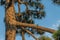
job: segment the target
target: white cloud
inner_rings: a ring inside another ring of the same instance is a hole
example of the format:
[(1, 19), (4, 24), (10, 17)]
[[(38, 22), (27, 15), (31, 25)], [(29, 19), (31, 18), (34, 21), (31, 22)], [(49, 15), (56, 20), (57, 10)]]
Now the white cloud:
[[(52, 24), (52, 26), (48, 27), (55, 30), (57, 30), (60, 24), (60, 20), (57, 20), (56, 23)], [(53, 40), (55, 39), (52, 38), (52, 34), (46, 32), (45, 35), (48, 36)]]
[(60, 24), (60, 20), (59, 20), (54, 24), (52, 24), (51, 28), (56, 30), (58, 28)]
[(53, 24), (52, 27), (58, 27), (60, 25), (57, 23), (55, 24)]
[(55, 24), (51, 25), (57, 27), (60, 25), (60, 20), (58, 20)]

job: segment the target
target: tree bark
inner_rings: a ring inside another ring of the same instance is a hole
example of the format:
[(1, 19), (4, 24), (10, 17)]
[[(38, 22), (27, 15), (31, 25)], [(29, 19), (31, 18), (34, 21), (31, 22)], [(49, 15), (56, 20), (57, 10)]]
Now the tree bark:
[(7, 28), (6, 31), (6, 39), (4, 40), (15, 40), (16, 32), (16, 30), (14, 29)]
[(22, 32), (22, 40), (25, 40), (24, 34), (25, 34), (23, 30)]
[[(15, 28), (17, 26), (13, 25), (13, 27), (10, 23), (9, 25), (9, 21), (13, 21), (10, 19), (14, 19), (15, 21), (15, 14), (13, 13), (15, 13), (14, 9), (14, 5), (12, 1), (12, 3), (9, 7), (8, 9), (8, 7), (10, 0), (6, 0), (6, 5), (4, 6), (6, 6), (5, 10), (6, 8), (6, 13), (5, 17), (6, 17), (5, 21), (6, 27), (6, 39), (4, 40), (15, 40), (16, 31)], [(7, 6), (7, 4), (8, 4), (8, 5)], [(12, 16), (11, 17), (11, 15), (12, 15)], [(12, 30), (12, 28), (13, 28), (13, 29)]]

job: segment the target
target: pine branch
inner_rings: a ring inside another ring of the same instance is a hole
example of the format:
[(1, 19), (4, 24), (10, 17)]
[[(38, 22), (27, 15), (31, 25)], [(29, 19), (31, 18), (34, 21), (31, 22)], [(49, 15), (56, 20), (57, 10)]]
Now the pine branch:
[(38, 39), (33, 35), (35, 34), (31, 34), (33, 33), (23, 27), (22, 28), (22, 29), (32, 36), (34, 39)]
[(13, 20), (12, 20), (8, 22), (12, 25), (19, 25), (25, 27), (30, 27), (31, 28), (40, 30), (48, 32), (53, 33), (56, 31), (54, 30), (49, 28), (41, 27), (43, 26), (38, 26), (34, 24), (32, 24), (24, 23)]

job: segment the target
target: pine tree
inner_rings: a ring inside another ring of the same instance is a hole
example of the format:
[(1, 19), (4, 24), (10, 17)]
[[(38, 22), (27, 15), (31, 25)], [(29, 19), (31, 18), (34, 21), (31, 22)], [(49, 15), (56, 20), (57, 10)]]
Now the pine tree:
[[(26, 33), (27, 33), (37, 40), (38, 40), (34, 35), (35, 33), (38, 34), (36, 33), (40, 34), (44, 34), (42, 33), (47, 32), (54, 33), (55, 31), (55, 30), (47, 28), (40, 26), (34, 24), (34, 22), (33, 18), (38, 19), (46, 18), (45, 17), (45, 13), (43, 9), (44, 9), (44, 4), (43, 6), (40, 2), (40, 0), (34, 0), (36, 1), (30, 0), (1, 0), (0, 4), (3, 5), (5, 5), (5, 13), (6, 13), (5, 17), (6, 31), (6, 40), (15, 40), (15, 37), (16, 33), (21, 33), (22, 35), (22, 40), (25, 40), (24, 35)], [(26, 11), (22, 12), (20, 12), (20, 7), (19, 7), (22, 3), (23, 4), (26, 6)], [(15, 12), (14, 4), (17, 3), (18, 3), (18, 9), (18, 13)], [(35, 9), (33, 10), (28, 8), (33, 7)], [(19, 29), (19, 30), (18, 31), (18, 29)]]

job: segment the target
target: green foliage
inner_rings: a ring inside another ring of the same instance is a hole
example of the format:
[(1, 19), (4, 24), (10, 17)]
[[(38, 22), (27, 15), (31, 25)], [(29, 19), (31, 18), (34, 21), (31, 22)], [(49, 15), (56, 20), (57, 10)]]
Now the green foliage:
[(4, 5), (5, 4), (5, 0), (1, 0), (0, 3), (0, 5)]
[[(16, 16), (17, 21), (19, 21), (19, 22), (28, 23), (28, 24), (34, 24), (34, 21), (33, 18), (35, 18), (35, 19), (41, 19), (45, 17), (45, 11), (43, 10), (44, 9), (44, 6), (39, 1), (41, 0), (35, 0), (34, 2), (33, 0), (28, 0), (28, 1), (25, 1), (23, 0), (24, 1), (24, 5), (26, 5), (26, 10), (24, 12), (20, 12), (21, 16)], [(41, 34), (41, 35), (44, 34), (44, 31), (42, 31), (40, 30), (38, 31), (36, 29), (29, 28), (27, 27), (27, 28), (24, 28), (30, 31), (30, 32), (32, 32), (33, 34)], [(33, 7), (34, 8), (34, 10), (32, 9), (31, 10), (28, 8)], [(18, 14), (17, 12), (16, 14)], [(20, 31), (22, 31), (21, 29)], [(19, 32), (17, 32), (18, 34)], [(37, 9), (39, 9), (37, 10)], [(19, 27), (18, 28), (19, 29)], [(21, 33), (21, 32), (20, 33)]]
[(39, 30), (38, 29), (37, 34), (43, 35), (45, 32), (41, 30)]
[(59, 36), (60, 36), (60, 30), (56, 32), (53, 34), (53, 37), (56, 38)]
[[(26, 9), (28, 7), (28, 9), (24, 12), (25, 14), (24, 16), (27, 15), (28, 16), (34, 15), (34, 18), (42, 19), (43, 17), (45, 17), (45, 13), (43, 9), (44, 9), (44, 6), (39, 2), (40, 0), (35, 0), (34, 2), (33, 0), (28, 0), (28, 1), (25, 1), (25, 0), (20, 1), (22, 2), (24, 1), (24, 3), (22, 3), (26, 5)], [(6, 3), (6, 0), (2, 0), (0, 2), (1, 5), (5, 5), (6, 4), (8, 6), (8, 9), (10, 6), (12, 2), (12, 0), (10, 0), (10, 2), (9, 3)], [(30, 10), (28, 6), (30, 6), (34, 8), (34, 10)], [(15, 3), (19, 2), (17, 0), (14, 0)], [(41, 14), (41, 10), (43, 10)], [(38, 11), (37, 9), (39, 9)], [(28, 11), (28, 13), (26, 11)], [(27, 6), (27, 5), (29, 5)], [(27, 17), (26, 18), (27, 19)]]
[(44, 36), (42, 36), (37, 39), (41, 40), (51, 40), (51, 38)]
[(60, 26), (59, 26), (57, 31), (53, 34), (53, 38), (56, 40), (58, 40), (58, 37), (60, 37)]

